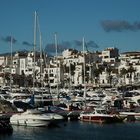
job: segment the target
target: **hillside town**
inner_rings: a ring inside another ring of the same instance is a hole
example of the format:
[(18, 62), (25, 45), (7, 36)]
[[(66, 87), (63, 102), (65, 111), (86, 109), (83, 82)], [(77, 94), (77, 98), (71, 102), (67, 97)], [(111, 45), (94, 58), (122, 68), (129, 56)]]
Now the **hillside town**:
[(116, 87), (128, 85), (135, 85), (140, 86), (140, 52), (129, 52), (119, 53), (119, 49), (113, 47), (111, 48), (107, 48), (100, 52), (98, 51), (94, 52), (84, 51), (80, 51), (73, 49), (67, 49), (63, 51), (61, 55), (54, 56), (49, 58), (44, 52), (35, 52), (35, 63), (34, 60), (34, 52), (17, 52), (11, 55), (0, 56), (0, 87), (9, 86), (12, 82), (12, 86), (23, 87), (33, 87), (33, 78), (35, 81), (35, 86), (39, 87), (43, 86), (44, 87), (50, 87), (54, 88), (58, 86), (58, 87), (62, 88), (77, 87), (81, 87), (85, 85), (92, 88), (103, 87)]

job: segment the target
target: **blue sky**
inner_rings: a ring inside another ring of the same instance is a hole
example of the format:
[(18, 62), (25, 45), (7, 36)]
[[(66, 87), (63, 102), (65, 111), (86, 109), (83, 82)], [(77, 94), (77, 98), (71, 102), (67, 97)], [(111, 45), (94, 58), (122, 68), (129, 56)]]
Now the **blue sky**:
[(38, 10), (39, 22), (42, 34), (43, 42), (43, 47), (48, 46), (48, 51), (53, 51), (51, 48), (54, 42), (54, 33), (57, 32), (58, 44), (61, 44), (60, 47), (65, 48), (69, 47), (78, 49), (82, 49), (82, 46), (78, 45), (78, 41), (82, 41), (82, 38), (85, 37), (86, 42), (91, 45), (88, 46), (90, 50), (102, 50), (108, 47), (116, 47), (120, 49), (120, 52), (129, 51), (140, 51), (140, 0), (0, 0), (0, 53), (10, 52), (10, 47), (9, 36), (13, 36), (15, 42), (13, 45), (13, 49), (14, 51), (26, 49), (31, 51), (33, 47), (31, 44), (33, 43), (33, 33), (34, 11)]

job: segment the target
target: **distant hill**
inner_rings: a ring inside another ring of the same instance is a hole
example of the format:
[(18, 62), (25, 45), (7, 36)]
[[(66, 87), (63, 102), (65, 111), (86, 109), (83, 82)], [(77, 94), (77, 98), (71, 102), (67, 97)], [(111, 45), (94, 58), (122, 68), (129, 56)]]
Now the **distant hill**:
[[(0, 56), (8, 56), (12, 54), (8, 52), (6, 53), (4, 53), (0, 54)], [(13, 54), (17, 53), (15, 52), (11, 53)]]
[[(31, 51), (26, 50), (22, 50), (20, 51), (16, 51), (12, 52), (12, 55), (16, 54), (18, 52), (23, 53), (27, 53)], [(10, 56), (11, 54), (11, 52), (6, 52), (8, 53), (1, 53), (0, 56)], [(48, 57), (53, 57), (54, 55), (50, 53), (44, 52), (46, 53)]]

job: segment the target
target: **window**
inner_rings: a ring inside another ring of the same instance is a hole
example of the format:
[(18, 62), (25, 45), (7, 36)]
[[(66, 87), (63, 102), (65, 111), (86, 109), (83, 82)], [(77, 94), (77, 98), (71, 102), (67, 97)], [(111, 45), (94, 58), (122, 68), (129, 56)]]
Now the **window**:
[(108, 56), (104, 56), (104, 58), (108, 58)]
[(53, 77), (53, 74), (50, 74), (50, 77)]
[(50, 83), (53, 83), (54, 81), (55, 80), (50, 80)]

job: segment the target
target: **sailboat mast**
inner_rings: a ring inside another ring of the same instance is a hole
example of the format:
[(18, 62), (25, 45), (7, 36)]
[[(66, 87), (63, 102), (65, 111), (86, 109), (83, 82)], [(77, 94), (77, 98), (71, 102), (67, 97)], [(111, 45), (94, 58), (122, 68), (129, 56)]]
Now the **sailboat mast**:
[(40, 32), (40, 77), (41, 87), (43, 86), (43, 82), (42, 79), (43, 81), (42, 74), (42, 36)]
[(36, 32), (37, 24), (36, 26), (37, 22), (37, 14), (35, 10), (34, 17), (34, 51), (33, 49), (34, 53), (32, 54), (34, 54), (33, 67), (33, 93), (34, 95), (35, 82), (35, 62), (36, 54), (35, 56), (36, 46)]
[(11, 35), (10, 45), (11, 51), (11, 60), (10, 73), (10, 91), (12, 94), (12, 74), (13, 60), (12, 52), (13, 50), (13, 39)]
[(58, 86), (58, 47), (57, 38), (57, 34), (55, 32), (54, 36), (55, 38), (55, 42), (56, 56), (56, 75), (57, 77), (56, 76), (57, 80), (57, 95), (59, 95)]
[(82, 41), (83, 43), (82, 47), (83, 45), (83, 75), (84, 89), (84, 99), (86, 99), (86, 86), (85, 73), (85, 67), (86, 69), (85, 60), (85, 38), (83, 36), (83, 41)]
[(39, 21), (39, 17), (37, 15), (37, 24), (39, 33), (39, 37), (40, 47), (40, 83), (42, 88), (43, 86), (43, 82), (42, 79), (43, 81), (42, 76), (42, 69), (43, 71), (42, 66), (42, 34), (40, 28)]
[(69, 92), (71, 89), (72, 84), (71, 81), (71, 63), (69, 61)]

